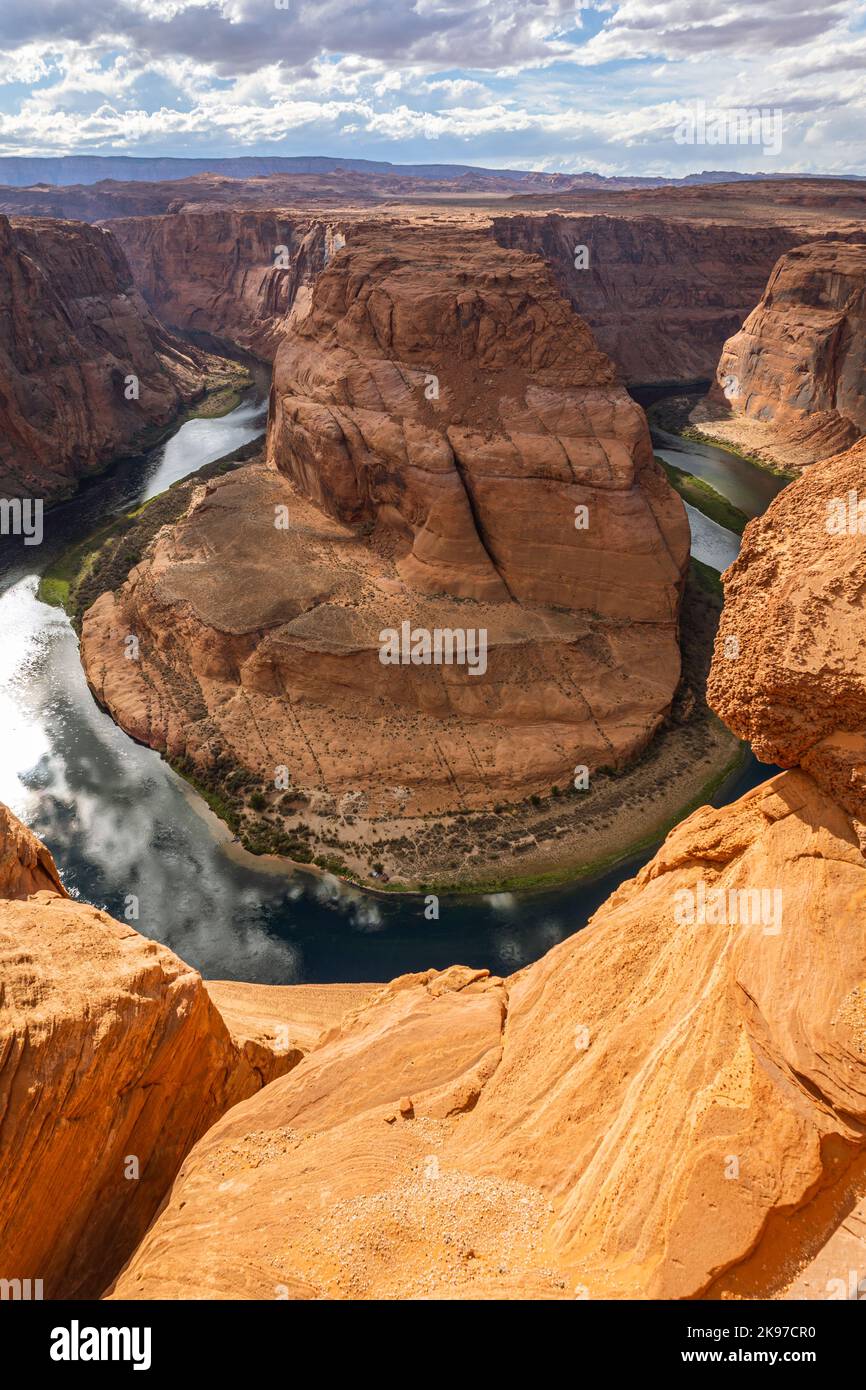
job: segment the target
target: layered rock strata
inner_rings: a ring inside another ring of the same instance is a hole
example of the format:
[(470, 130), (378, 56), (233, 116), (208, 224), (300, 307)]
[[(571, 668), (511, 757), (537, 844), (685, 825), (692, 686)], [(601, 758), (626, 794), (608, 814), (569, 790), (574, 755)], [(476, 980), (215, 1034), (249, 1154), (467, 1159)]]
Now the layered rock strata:
[(709, 432), (790, 468), (799, 468), (848, 448), (866, 431), (866, 246), (840, 241), (827, 241), (794, 248), (778, 260), (757, 307), (725, 345), (718, 364), (712, 401), (726, 405), (731, 416), (705, 407), (695, 417), (696, 423), (709, 419)]
[(121, 452), (131, 451), (174, 417), (182, 406), (200, 396), (217, 364), (170, 333), (149, 311), (134, 286), (129, 267), (112, 233), (83, 224), (0, 217), (0, 492), (6, 497), (31, 496), (48, 500), (71, 492), (80, 476), (99, 468)]
[[(251, 770), (266, 793), (281, 766), (291, 786), (312, 799), (355, 798), (359, 814), (401, 815), (489, 805), (572, 780), (575, 766), (620, 765), (645, 747), (667, 712), (679, 679), (677, 616), (689, 542), (685, 511), (654, 462), (644, 416), (615, 382), (613, 368), (558, 294), (537, 258), (496, 249), (484, 234), (453, 230), (437, 238), (405, 228), (358, 233), (318, 279), (306, 315), (297, 312), (276, 357), (268, 435), (269, 470), (254, 466), (206, 486), (174, 531), (164, 532), (118, 593), (103, 595), (84, 618), (82, 650), (90, 686), (127, 731), (210, 775), (222, 759)], [(386, 632), (400, 639), (408, 632), (464, 634), (477, 659), (382, 661)], [(125, 661), (123, 637), (139, 637), (140, 661)]]
[(630, 383), (685, 382), (713, 378), (724, 342), (739, 329), (758, 300), (776, 259), (803, 236), (783, 225), (744, 225), (720, 220), (701, 220), (699, 205), (693, 221), (680, 217), (559, 214), (511, 216), (494, 218), (493, 233), (502, 245), (536, 253), (548, 261), (562, 291), (589, 325), (599, 345), (616, 363), (624, 380)]
[(272, 360), (298, 293), (309, 294), (310, 286), (344, 238), (341, 227), (324, 218), (236, 208), (187, 209), (163, 216), (114, 219), (109, 226), (125, 251), (138, 287), (149, 305), (165, 324), (228, 342), (263, 360)]

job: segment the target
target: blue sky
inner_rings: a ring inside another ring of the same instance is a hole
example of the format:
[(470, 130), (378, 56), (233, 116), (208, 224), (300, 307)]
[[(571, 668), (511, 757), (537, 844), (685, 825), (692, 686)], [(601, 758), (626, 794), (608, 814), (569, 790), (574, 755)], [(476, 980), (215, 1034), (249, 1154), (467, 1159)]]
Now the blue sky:
[[(0, 154), (122, 153), (149, 155), (323, 154), (418, 162), (453, 162), (616, 174), (684, 174), (701, 168), (866, 174), (866, 0), (824, 0), (798, 8), (793, 0), (597, 0), (368, 0), (2, 0), (0, 7)], [(754, 106), (779, 113), (781, 148), (776, 152), (754, 144), (688, 145), (673, 138), (682, 120), (700, 101), (713, 114)]]

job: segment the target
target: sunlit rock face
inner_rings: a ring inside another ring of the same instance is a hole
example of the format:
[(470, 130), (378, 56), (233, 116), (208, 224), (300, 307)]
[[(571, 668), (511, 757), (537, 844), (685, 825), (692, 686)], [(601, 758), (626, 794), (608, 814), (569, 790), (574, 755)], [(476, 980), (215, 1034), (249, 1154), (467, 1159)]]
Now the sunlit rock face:
[(40, 1281), (44, 1298), (98, 1297), (134, 1248), (154, 1216), (187, 1150), (221, 1113), (300, 1060), (301, 1049), (244, 1025), (236, 1042), (210, 998), (199, 975), (166, 948), (138, 934), (132, 926), (67, 896), (48, 850), (4, 808), (0, 807), (0, 1245), (3, 1279)]
[(794, 1235), (763, 1241), (773, 1219), (808, 1205), (817, 1190), (839, 1182), (862, 1149), (866, 1102), (864, 965), (866, 868), (851, 821), (806, 774), (784, 773), (723, 811), (703, 808), (678, 827), (652, 862), (604, 904), (588, 927), (509, 980), (459, 966), (396, 979), (326, 1036), (296, 1069), (223, 1117), (188, 1155), (169, 1200), (114, 1290), (118, 1298), (681, 1298), (723, 1291), (739, 1267), (760, 1251), (763, 1296), (778, 1292), (795, 1274), (801, 1250)]
[[(399, 573), (417, 590), (589, 610), (628, 621), (666, 621), (676, 609), (686, 533), (682, 508), (655, 468), (643, 413), (616, 384), (613, 366), (556, 290), (549, 272), (537, 257), (500, 250), (483, 230), (373, 227), (355, 235), (315, 286), (310, 312), (281, 346), (275, 366), (268, 456), (302, 493), (340, 521), (370, 528), (393, 551)], [(575, 545), (575, 509), (583, 504), (592, 518)]]
[(866, 442), (861, 441), (849, 450), (817, 464), (781, 492), (764, 515), (749, 523), (738, 559), (725, 574), (725, 602), (708, 690), (708, 701), (729, 727), (751, 742), (758, 758), (784, 767), (801, 766), (835, 799), (861, 822), (866, 822), (866, 630), (860, 618), (866, 584)]
[(778, 260), (758, 304), (738, 332), (726, 342), (716, 373), (715, 399), (726, 401), (735, 418), (754, 425), (756, 444), (771, 451), (776, 461), (797, 468), (844, 450), (866, 433), (866, 246), (833, 240), (795, 247)]

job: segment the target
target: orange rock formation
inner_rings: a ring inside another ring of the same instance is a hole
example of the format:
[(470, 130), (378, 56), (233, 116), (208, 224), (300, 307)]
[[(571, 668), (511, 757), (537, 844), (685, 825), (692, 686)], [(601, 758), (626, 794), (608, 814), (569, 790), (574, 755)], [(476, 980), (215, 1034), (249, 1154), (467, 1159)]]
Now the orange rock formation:
[[(576, 765), (619, 764), (644, 748), (670, 706), (679, 678), (677, 615), (689, 540), (684, 510), (654, 462), (643, 414), (615, 382), (612, 366), (554, 288), (539, 259), (499, 249), (482, 233), (453, 230), (434, 239), (403, 225), (358, 233), (317, 280), (310, 304), (298, 305), (276, 358), (267, 447), (274, 468), (248, 467), (200, 490), (183, 522), (164, 533), (118, 593), (103, 595), (84, 618), (82, 652), (90, 685), (116, 718), (133, 735), (208, 772), (225, 756), (273, 787), (276, 767), (287, 767), (290, 784), (315, 800), (361, 796), (357, 811), (395, 815), (489, 805), (570, 781)], [(486, 634), (486, 666), (381, 663), (382, 631), (402, 631), (403, 623), (432, 632), (457, 629)], [(141, 661), (125, 661), (123, 636), (138, 635)]]
[(784, 767), (799, 765), (851, 813), (866, 823), (866, 632), (859, 618), (866, 581), (866, 440), (847, 451), (813, 466), (804, 477), (785, 488), (763, 517), (747, 526), (740, 555), (725, 575), (726, 603), (716, 641), (716, 654), (707, 694), (714, 709), (737, 734), (750, 740), (759, 758)]
[(0, 1279), (42, 1279), (45, 1298), (97, 1297), (145, 1232), (192, 1143), (228, 1108), (298, 1061), (302, 1052), (290, 1032), (271, 1046), (265, 1037), (241, 1051), (210, 999), (199, 976), (167, 949), (99, 911), (66, 895), (49, 852), (4, 807), (0, 810)]
[(779, 258), (759, 304), (725, 346), (717, 368), (715, 398), (727, 401), (735, 419), (711, 426), (714, 435), (746, 446), (784, 466), (798, 468), (847, 448), (866, 431), (866, 246), (830, 240), (794, 248)]

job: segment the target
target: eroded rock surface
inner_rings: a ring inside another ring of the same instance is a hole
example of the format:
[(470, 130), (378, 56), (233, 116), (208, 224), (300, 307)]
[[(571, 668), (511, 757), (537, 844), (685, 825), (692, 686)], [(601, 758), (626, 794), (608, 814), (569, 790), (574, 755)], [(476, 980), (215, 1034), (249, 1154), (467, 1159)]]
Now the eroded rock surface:
[(806, 474), (781, 492), (764, 515), (747, 526), (740, 555), (725, 575), (725, 602), (708, 690), (710, 705), (738, 735), (750, 741), (759, 759), (785, 767), (801, 765), (858, 820), (866, 822), (866, 630), (862, 618), (866, 578), (866, 442), (862, 441), (848, 451), (813, 466)]
[[(704, 808), (678, 827), (654, 861), (604, 905), (588, 928), (506, 982), (459, 967), (396, 980), (322, 1042), (294, 1071), (224, 1117), (188, 1156), (171, 1198), (116, 1288), (117, 1297), (685, 1297), (698, 1295), (758, 1245), (771, 1213), (804, 1204), (821, 1185), (835, 1179), (861, 1146), (866, 1100), (863, 900), (866, 869), (850, 820), (806, 775), (791, 772), (719, 812)], [(705, 893), (784, 887), (779, 919), (717, 923), (683, 919), (682, 894), (696, 902)], [(772, 1270), (777, 1282), (794, 1270), (794, 1251)]]
[[(226, 758), (272, 789), (279, 766), (309, 799), (359, 797), (358, 814), (400, 815), (490, 805), (571, 780), (575, 765), (618, 765), (644, 748), (670, 706), (679, 679), (678, 610), (689, 539), (684, 509), (653, 461), (644, 415), (613, 381), (613, 369), (535, 258), (496, 249), (484, 233), (444, 232), (431, 247), (426, 234), (404, 227), (358, 234), (318, 279), (308, 314), (298, 314), (277, 355), (267, 443), (272, 468), (250, 467), (201, 489), (181, 524), (162, 534), (119, 592), (102, 596), (84, 618), (82, 651), (90, 685), (125, 729), (212, 776)], [(381, 662), (382, 631), (402, 632), (404, 621), (413, 629), (485, 632), (485, 667)], [(139, 636), (140, 661), (125, 661), (123, 637)]]
[[(150, 313), (136, 289), (127, 263), (112, 233), (79, 223), (0, 218), (0, 491), (5, 497), (31, 496), (47, 499), (70, 492), (79, 478), (144, 440), (148, 433), (169, 422), (183, 405), (201, 395), (216, 364), (196, 349), (178, 340)], [(138, 385), (131, 389), (128, 378), (135, 377)]]
[(725, 344), (716, 373), (715, 400), (727, 402), (734, 419), (712, 421), (710, 432), (794, 470), (846, 449), (866, 431), (866, 246), (828, 240), (794, 248), (781, 257), (771, 275), (761, 299), (740, 330)]
[[(416, 589), (465, 597), (590, 609), (629, 621), (666, 621), (673, 612), (683, 563), (682, 510), (654, 466), (643, 414), (616, 383), (612, 365), (558, 293), (539, 258), (496, 249), (484, 231), (375, 228), (357, 234), (316, 285), (310, 312), (282, 344), (275, 366), (268, 448), (270, 460), (314, 503), (341, 522), (367, 527), (394, 555), (399, 574)], [(587, 529), (575, 540), (575, 509), (583, 504), (589, 513)]]
[[(713, 377), (724, 341), (735, 333), (758, 301), (775, 260), (801, 237), (793, 228), (761, 221), (755, 207), (752, 226), (723, 221), (723, 211), (703, 221), (700, 201), (688, 221), (677, 207), (677, 215), (559, 214), (496, 217), (493, 232), (502, 245), (534, 252), (547, 259), (561, 288), (591, 328), (600, 347), (614, 360), (624, 380), (632, 383), (681, 382)], [(629, 213), (629, 203), (621, 198), (621, 213)]]
[(234, 1040), (197, 974), (170, 951), (100, 911), (66, 896), (48, 850), (4, 808), (0, 810), (0, 1279), (42, 1279), (45, 1298), (98, 1296), (143, 1235), (191, 1145), (226, 1109), (296, 1063), (303, 1049), (292, 1045), (290, 1028), (284, 1048), (260, 1038), (255, 1052)]
[(149, 305), (165, 324), (232, 343), (264, 360), (270, 361), (286, 328), (286, 320), (299, 293), (306, 292), (340, 241), (341, 231), (325, 218), (262, 210), (253, 211), (234, 208), (193, 208), (155, 217), (114, 218), (109, 226), (125, 251), (138, 287)]

